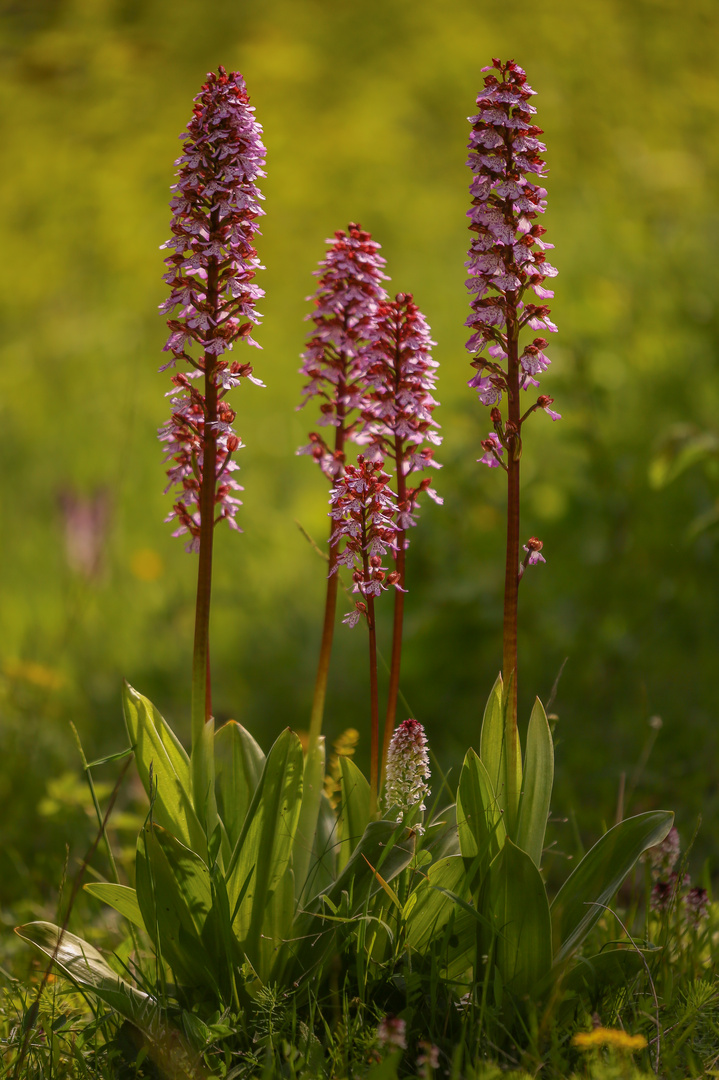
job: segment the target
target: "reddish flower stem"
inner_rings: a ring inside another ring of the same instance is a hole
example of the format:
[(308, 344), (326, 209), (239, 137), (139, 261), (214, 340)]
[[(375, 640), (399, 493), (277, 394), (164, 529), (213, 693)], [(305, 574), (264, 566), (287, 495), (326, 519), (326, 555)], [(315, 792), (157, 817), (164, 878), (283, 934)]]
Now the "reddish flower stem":
[[(371, 735), (370, 752), (370, 787), (371, 809), (373, 814), (377, 808), (379, 792), (379, 718), (378, 695), (377, 656), (374, 596), (368, 593), (364, 597), (367, 607), (368, 640), (369, 644)], [(370, 580), (370, 568), (367, 550), (368, 541), (366, 519), (366, 509), (362, 508), (362, 557), (365, 582)]]
[[(406, 530), (401, 530), (396, 533), (397, 551), (395, 558), (395, 567), (399, 575), (399, 588), (395, 590), (393, 620), (393, 632), (390, 671), (381, 765), (381, 786), (384, 782), (387, 756), (395, 725), (400, 676), (402, 648), (404, 604), (405, 569), (406, 557), (405, 546)], [(403, 471), (403, 440), (398, 434), (394, 439), (398, 506), (402, 508), (406, 499), (406, 477)], [(400, 367), (397, 363), (396, 370)]]
[[(209, 637), (216, 483), (217, 447), (217, 431), (216, 427), (218, 394), (214, 376), (216, 360), (212, 354), (204, 352), (204, 379), (205, 411), (203, 437), (203, 460), (200, 490), (200, 540), (193, 657), (192, 688), (192, 744), (194, 748), (200, 738), (204, 724), (210, 719), (211, 697)], [(216, 313), (218, 302), (218, 266), (213, 258), (208, 269), (207, 301), (212, 311)], [(213, 223), (216, 215), (216, 210), (212, 215)]]
[[(321, 644), (313, 698), (310, 722), (308, 752), (310, 754), (321, 733), (328, 677), (333, 641), (338, 588), (338, 573), (335, 569), (338, 551), (338, 546), (335, 542), (335, 535), (340, 522), (331, 517), (329, 544), (329, 558), (325, 608)], [(338, 384), (337, 399), (337, 417), (339, 422), (335, 433), (335, 452), (336, 460), (342, 460), (339, 456), (344, 453), (345, 431), (345, 412), (342, 400), (345, 386), (344, 379)]]
[(516, 303), (507, 303), (508, 405), (508, 418), (510, 425), (514, 425), (515, 435), (508, 437), (507, 454), (508, 498), (503, 637), (503, 679), (507, 694), (505, 726), (505, 750), (507, 765), (507, 806), (516, 807), (519, 794), (516, 790), (516, 772), (512, 765), (517, 755), (517, 610), (519, 577), (520, 479), (521, 429), (519, 389), (520, 371), (518, 356), (518, 324)]
[(373, 596), (366, 596), (368, 629), (370, 678), (371, 740), (370, 750), (371, 754), (370, 771), (371, 806), (372, 814), (376, 810), (379, 792), (379, 720), (378, 697), (377, 656), (374, 600)]

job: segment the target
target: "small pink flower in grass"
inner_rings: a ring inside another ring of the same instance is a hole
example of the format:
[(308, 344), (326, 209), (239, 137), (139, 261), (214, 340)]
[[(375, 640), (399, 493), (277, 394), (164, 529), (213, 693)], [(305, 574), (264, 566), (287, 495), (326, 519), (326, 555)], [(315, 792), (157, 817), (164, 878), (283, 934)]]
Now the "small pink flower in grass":
[(336, 431), (332, 446), (317, 432), (310, 433), (310, 443), (296, 452), (312, 456), (326, 475), (332, 480), (341, 473), (344, 457), (344, 438), (352, 436), (364, 389), (359, 353), (366, 340), (378, 306), (388, 298), (381, 282), (386, 279), (383, 269), (386, 261), (379, 254), (380, 246), (359, 225), (351, 223), (346, 232), (340, 230), (327, 242), (331, 247), (316, 273), (319, 277), (318, 287), (313, 297), (314, 310), (308, 317), (314, 324), (313, 332), (302, 355), (303, 363), (301, 372), (308, 380), (303, 389), (304, 397), (300, 409), (313, 397), (320, 401), (320, 426), (334, 427)]
[(428, 324), (410, 294), (399, 293), (394, 301), (381, 303), (368, 328), (368, 342), (360, 354), (360, 370), (366, 389), (361, 405), (362, 423), (355, 440), (366, 447), (369, 459), (394, 459), (397, 471), (399, 510), (398, 526), (402, 531), (416, 524), (414, 513), (420, 495), (424, 492), (440, 505), (443, 501), (431, 487), (429, 477), (413, 486), (407, 484), (407, 477), (416, 472), (441, 466), (434, 459), (434, 448), (443, 441), (437, 430), (439, 426), (432, 415), (437, 403), (433, 396), (438, 365), (431, 355), (432, 341)]
[[(335, 523), (331, 543), (338, 546), (344, 539), (344, 547), (337, 553), (331, 573), (335, 573), (341, 565), (353, 570), (353, 592), (361, 594), (364, 598), (377, 597), (390, 586), (400, 587), (397, 572), (388, 572), (382, 561), (394, 544), (397, 527), (394, 521), (397, 511), (395, 498), (388, 485), (391, 476), (383, 471), (383, 461), (368, 462), (363, 455), (359, 455), (357, 465), (348, 464), (330, 492), (331, 509), (330, 515)], [(367, 615), (367, 606), (359, 600), (354, 610), (344, 617), (343, 622), (350, 626), (356, 625), (361, 616)]]
[[(163, 350), (172, 355), (161, 371), (181, 361), (191, 370), (173, 377), (171, 419), (158, 431), (170, 466), (168, 488), (178, 487), (179, 493), (168, 520), (177, 519), (178, 527), (173, 535), (190, 534), (189, 551), (198, 551), (200, 531), (200, 491), (204, 474), (204, 458), (209, 446), (215, 462), (215, 523), (226, 519), (233, 529), (239, 501), (232, 493), (242, 489), (230, 474), (238, 468), (231, 456), (241, 443), (231, 427), (236, 415), (223, 399), (244, 377), (262, 386), (249, 365), (228, 360), (227, 354), (238, 340), (254, 345), (251, 328), (259, 319), (255, 303), (264, 293), (252, 280), (260, 265), (253, 243), (262, 211), (256, 180), (264, 175), (265, 150), (242, 76), (220, 67), (218, 74), (210, 73), (195, 102), (192, 118), (185, 133), (172, 202), (172, 237), (163, 247), (173, 252), (165, 259), (170, 296), (160, 309), (165, 313), (177, 312), (168, 321), (170, 335)], [(205, 378), (202, 392), (189, 381)]]
[[(469, 119), (472, 126), (467, 163), (474, 174), (470, 189), (472, 208), (468, 213), (474, 237), (469, 250), (467, 287), (473, 298), (467, 324), (472, 331), (466, 347), (476, 357), (472, 365), (479, 370), (469, 383), (478, 393), (481, 403), (491, 407), (499, 404), (515, 378), (520, 389), (538, 385), (538, 377), (551, 363), (544, 351), (547, 340), (538, 336), (510, 361), (510, 338), (516, 349), (517, 327), (555, 332), (546, 301), (554, 296), (544, 283), (558, 274), (544, 253), (553, 246), (542, 239), (546, 231), (538, 220), (546, 210), (546, 190), (535, 181), (545, 176), (547, 166), (540, 155), (547, 149), (540, 139), (542, 132), (533, 122), (534, 106), (529, 102), (535, 91), (529, 86), (524, 70), (512, 61), (503, 63), (495, 59), (485, 78), (485, 85), (477, 98), (478, 113)], [(528, 301), (527, 294), (533, 292), (540, 303)], [(554, 420), (560, 417), (542, 405)]]
[(678, 898), (681, 892), (689, 887), (690, 881), (689, 875), (680, 875), (674, 871), (665, 879), (656, 880), (651, 891), (650, 906), (652, 910), (662, 913), (668, 911)]
[[(430, 795), (430, 788), (427, 782), (430, 776), (430, 770), (426, 736), (422, 724), (415, 719), (409, 719), (402, 722), (395, 730), (390, 743), (386, 766), (385, 803), (387, 810), (394, 808), (398, 811), (397, 821), (402, 821), (405, 815), (417, 807), (422, 812), (426, 809), (424, 801)], [(420, 833), (424, 830), (420, 824), (413, 827)]]
[(698, 886), (691, 887), (684, 897), (684, 901), (685, 918), (688, 926), (693, 929), (697, 929), (702, 921), (708, 917), (709, 911), (709, 900), (707, 890)]
[(420, 1040), (418, 1044), (418, 1048), (420, 1052), (417, 1058), (417, 1062), (418, 1074), (421, 1080), (431, 1080), (434, 1072), (439, 1066), (439, 1048), (427, 1040)]
[(407, 1049), (406, 1036), (406, 1023), (404, 1020), (394, 1016), (388, 1015), (383, 1018), (378, 1027), (377, 1032), (377, 1043), (383, 1049), (391, 1051)]
[(673, 826), (665, 838), (660, 843), (649, 849), (647, 856), (650, 865), (652, 877), (655, 881), (662, 878), (666, 879), (674, 869), (681, 851), (681, 843), (677, 828)]

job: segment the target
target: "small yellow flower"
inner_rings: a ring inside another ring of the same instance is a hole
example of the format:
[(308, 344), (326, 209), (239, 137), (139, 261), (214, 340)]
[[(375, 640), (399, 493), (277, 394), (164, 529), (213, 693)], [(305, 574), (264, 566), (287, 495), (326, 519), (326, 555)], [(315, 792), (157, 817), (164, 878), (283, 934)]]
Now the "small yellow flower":
[(587, 1050), (596, 1047), (608, 1046), (621, 1050), (633, 1051), (647, 1048), (647, 1039), (641, 1035), (630, 1035), (624, 1030), (598, 1027), (590, 1032), (576, 1034), (571, 1042), (580, 1049)]

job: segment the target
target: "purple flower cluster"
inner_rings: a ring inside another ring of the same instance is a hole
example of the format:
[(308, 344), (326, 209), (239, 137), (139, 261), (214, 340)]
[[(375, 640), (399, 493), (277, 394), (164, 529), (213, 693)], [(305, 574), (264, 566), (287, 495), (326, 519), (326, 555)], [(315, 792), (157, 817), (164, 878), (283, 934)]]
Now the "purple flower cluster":
[[(536, 110), (528, 100), (534, 95), (523, 70), (512, 61), (503, 63), (495, 59), (485, 79), (484, 89), (477, 98), (478, 114), (473, 116), (468, 163), (475, 176), (469, 189), (474, 201), (469, 214), (473, 236), (466, 265), (470, 274), (466, 287), (474, 296), (467, 324), (473, 332), (466, 345), (474, 356), (473, 365), (478, 371), (468, 384), (477, 390), (480, 401), (488, 407), (498, 407), (504, 394), (539, 385), (538, 377), (551, 363), (544, 351), (548, 343), (544, 337), (536, 337), (518, 354), (518, 334), (525, 326), (535, 331), (556, 331), (547, 304), (524, 300), (529, 288), (541, 302), (554, 295), (543, 283), (557, 273), (544, 254), (552, 246), (541, 239), (546, 230), (536, 221), (546, 208), (546, 190), (529, 177), (544, 178), (546, 166), (540, 155), (546, 148), (539, 138), (543, 131), (531, 122)], [(501, 423), (495, 423), (495, 430), (482, 445), (486, 452), (481, 462), (493, 467), (501, 464), (502, 450), (519, 435), (519, 430), (507, 432)], [(543, 408), (554, 420), (561, 417), (551, 409), (552, 399), (542, 394), (518, 424), (537, 408)]]
[(679, 901), (682, 905), (685, 923), (690, 928), (696, 930), (704, 918), (708, 915), (709, 901), (706, 889), (699, 886), (691, 886), (691, 880), (688, 874), (676, 872), (675, 867), (680, 855), (680, 840), (677, 828), (673, 826), (663, 841), (649, 850), (647, 857), (650, 866), (653, 883), (650, 900), (651, 909), (661, 914), (669, 911), (673, 904)]
[(326, 241), (331, 247), (317, 272), (320, 281), (313, 299), (315, 310), (307, 317), (314, 322), (314, 330), (302, 355), (303, 363), (301, 372), (308, 380), (303, 389), (304, 397), (300, 409), (313, 397), (321, 398), (319, 425), (335, 427), (334, 445), (330, 446), (318, 432), (311, 432), (309, 444), (299, 450), (298, 454), (309, 454), (317, 461), (325, 475), (332, 480), (341, 472), (344, 461), (344, 438), (353, 434), (356, 412), (361, 406), (364, 390), (360, 357), (378, 307), (388, 298), (381, 282), (387, 279), (383, 271), (386, 262), (379, 253), (380, 247), (359, 225), (351, 223), (346, 231), (338, 230), (334, 238)]
[[(371, 460), (394, 459), (399, 481), (420, 470), (442, 467), (434, 459), (434, 447), (443, 441), (436, 430), (439, 426), (431, 417), (437, 403), (433, 396), (438, 365), (431, 356), (432, 341), (428, 324), (410, 295), (399, 293), (394, 300), (380, 305), (368, 331), (368, 342), (361, 355), (361, 367), (365, 390), (362, 405), (362, 423), (356, 441), (367, 446), (367, 455)], [(401, 531), (416, 524), (413, 515), (420, 493), (424, 491), (440, 505), (443, 501), (431, 487), (429, 477), (413, 488), (402, 482), (398, 524)]]
[[(215, 522), (224, 519), (233, 527), (239, 501), (230, 494), (240, 488), (230, 474), (238, 467), (230, 458), (241, 443), (231, 426), (236, 414), (221, 399), (245, 377), (262, 386), (252, 374), (252, 365), (228, 361), (226, 355), (237, 339), (256, 346), (251, 335), (252, 326), (260, 320), (255, 305), (264, 292), (252, 281), (260, 264), (253, 244), (262, 210), (256, 180), (264, 175), (265, 150), (242, 76), (219, 68), (218, 74), (210, 73), (194, 104), (193, 116), (185, 133), (172, 202), (172, 237), (163, 247), (173, 252), (165, 259), (167, 271), (164, 277), (172, 292), (160, 311), (177, 313), (167, 321), (171, 332), (164, 348), (172, 357), (160, 370), (175, 366), (179, 359), (189, 366), (190, 372), (173, 377), (172, 417), (159, 431), (160, 440), (167, 445), (165, 460), (174, 462), (168, 471), (169, 487), (178, 486), (179, 494), (168, 519), (178, 518), (179, 526), (173, 535), (191, 534), (188, 550), (198, 550), (200, 527), (200, 491), (207, 452), (215, 462)], [(204, 377), (204, 394), (188, 381)]]
[(406, 1021), (400, 1018), (390, 1015), (383, 1017), (377, 1029), (377, 1043), (382, 1049), (386, 1049), (390, 1051), (399, 1050), (404, 1050), (407, 1048), (406, 1037)]
[[(383, 461), (369, 462), (360, 454), (356, 466), (348, 463), (331, 492), (331, 516), (335, 525), (332, 536), (332, 544), (337, 545), (344, 539), (344, 547), (336, 556), (331, 573), (335, 573), (343, 565), (353, 570), (353, 592), (359, 593), (366, 599), (378, 596), (391, 585), (399, 588), (399, 576), (396, 571), (388, 572), (381, 562), (395, 542), (397, 527), (394, 521), (397, 510), (395, 499), (388, 486), (391, 477), (382, 469)], [(358, 601), (353, 611), (344, 616), (343, 622), (353, 627), (368, 612), (364, 601)]]

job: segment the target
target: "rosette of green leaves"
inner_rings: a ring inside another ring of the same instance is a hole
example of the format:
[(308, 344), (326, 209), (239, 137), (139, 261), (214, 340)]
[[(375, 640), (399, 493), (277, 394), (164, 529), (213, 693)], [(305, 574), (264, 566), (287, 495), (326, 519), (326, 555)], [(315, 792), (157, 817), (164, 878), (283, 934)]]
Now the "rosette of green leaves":
[[(150, 800), (150, 812), (137, 840), (135, 888), (110, 882), (88, 884), (85, 889), (114, 908), (148, 935), (157, 962), (158, 990), (172, 977), (177, 998), (186, 1006), (202, 1000), (220, 1006), (245, 1004), (262, 984), (303, 985), (353, 929), (375, 894), (410, 863), (414, 848), (413, 832), (397, 822), (371, 821), (364, 811), (359, 780), (339, 822), (323, 791), (325, 767), (323, 739), (305, 759), (298, 735), (286, 728), (266, 756), (246, 729), (232, 720), (214, 734), (215, 788), (205, 797), (216, 805), (216, 825), (208, 838), (200, 822), (209, 819), (206, 806), (194, 805), (191, 760), (165, 720), (149, 701), (126, 684), (123, 700), (126, 724), (141, 779)], [(152, 995), (140, 995), (118, 975), (84, 941), (47, 924), (32, 923), (18, 929), (20, 935), (60, 963), (57, 942), (62, 941), (62, 971), (78, 985), (101, 996), (134, 1023), (153, 1008)]]
[[(476, 986), (490, 978), (496, 999), (507, 1005), (523, 1000), (539, 1001), (555, 990), (596, 986), (605, 978), (634, 974), (643, 961), (635, 949), (611, 949), (597, 956), (577, 958), (585, 939), (643, 852), (663, 840), (671, 827), (674, 814), (664, 811), (647, 812), (625, 820), (613, 827), (588, 851), (550, 903), (540, 869), (553, 782), (554, 754), (551, 732), (542, 703), (536, 699), (529, 722), (524, 760), (519, 745), (512, 760), (506, 751), (504, 738), (507, 697), (500, 675), (492, 690), (484, 713), (478, 752), (468, 750), (459, 778), (456, 812), (460, 851), (433, 863), (405, 909), (408, 947), (418, 952), (436, 951), (445, 975), (454, 980), (471, 972)], [(509, 805), (510, 792), (517, 792), (516, 805)], [(511, 772), (516, 782), (507, 782)]]

